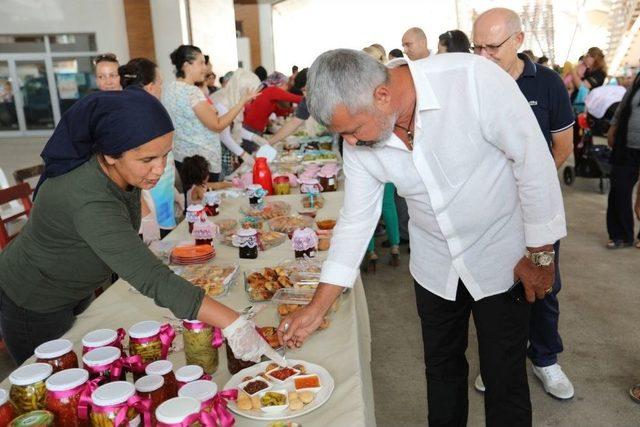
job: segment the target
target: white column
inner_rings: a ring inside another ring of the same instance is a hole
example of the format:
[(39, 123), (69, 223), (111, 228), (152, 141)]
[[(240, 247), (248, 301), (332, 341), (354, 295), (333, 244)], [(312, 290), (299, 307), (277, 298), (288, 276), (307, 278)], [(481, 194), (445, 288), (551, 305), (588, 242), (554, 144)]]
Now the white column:
[(186, 17), (182, 11), (184, 8), (183, 0), (150, 0), (156, 59), (157, 64), (163, 73), (165, 80), (170, 81), (174, 80), (175, 76), (174, 69), (169, 57), (170, 53), (180, 45), (188, 43), (188, 35)]
[[(268, 3), (258, 3), (260, 35), (261, 64), (252, 64), (254, 68), (261, 65), (270, 73), (275, 71), (275, 59), (273, 37), (272, 4)], [(287, 74), (288, 70), (278, 70)]]

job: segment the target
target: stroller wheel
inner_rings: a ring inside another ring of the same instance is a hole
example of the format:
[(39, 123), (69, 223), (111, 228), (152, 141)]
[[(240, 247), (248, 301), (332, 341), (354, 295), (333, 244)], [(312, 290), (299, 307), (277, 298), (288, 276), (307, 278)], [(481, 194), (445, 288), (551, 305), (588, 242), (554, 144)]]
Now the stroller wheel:
[(570, 166), (566, 166), (563, 171), (563, 179), (565, 184), (569, 186), (573, 184), (575, 181), (575, 170)]

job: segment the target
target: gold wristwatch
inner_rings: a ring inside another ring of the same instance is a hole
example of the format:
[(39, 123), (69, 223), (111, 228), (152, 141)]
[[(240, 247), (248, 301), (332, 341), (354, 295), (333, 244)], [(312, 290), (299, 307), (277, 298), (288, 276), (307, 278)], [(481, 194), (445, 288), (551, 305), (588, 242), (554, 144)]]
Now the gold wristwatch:
[(525, 256), (532, 261), (533, 264), (539, 267), (546, 267), (550, 265), (554, 262), (555, 256), (555, 251), (546, 251), (536, 252), (532, 253), (527, 250)]

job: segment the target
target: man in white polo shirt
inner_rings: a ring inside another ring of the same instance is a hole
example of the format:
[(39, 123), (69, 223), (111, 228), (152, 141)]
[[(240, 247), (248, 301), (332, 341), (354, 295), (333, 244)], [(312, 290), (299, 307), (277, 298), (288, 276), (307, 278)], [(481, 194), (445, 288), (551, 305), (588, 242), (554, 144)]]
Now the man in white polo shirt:
[[(552, 158), (529, 105), (512, 78), (489, 60), (469, 54), (440, 55), (420, 63), (394, 60), (385, 67), (361, 52), (339, 49), (323, 53), (310, 68), (307, 89), (307, 103), (313, 117), (344, 137), (345, 200), (316, 293), (310, 305), (284, 320), (278, 328), (280, 338), (290, 346), (299, 346), (320, 324), (326, 311), (345, 288), (353, 286), (359, 265), (381, 209), (384, 182), (395, 183), (399, 195), (406, 198), (410, 214), (411, 272), (414, 279), (418, 312), (421, 318), (428, 390), (428, 416), (430, 426), (466, 425), (468, 405), (468, 365), (465, 357), (469, 315), (473, 312), (478, 336), (481, 372), (487, 386), (485, 405), (487, 426), (530, 426), (531, 410), (525, 363), (530, 303), (551, 292), (554, 276), (553, 243), (567, 234), (561, 193)], [(513, 286), (515, 277), (524, 284)]]

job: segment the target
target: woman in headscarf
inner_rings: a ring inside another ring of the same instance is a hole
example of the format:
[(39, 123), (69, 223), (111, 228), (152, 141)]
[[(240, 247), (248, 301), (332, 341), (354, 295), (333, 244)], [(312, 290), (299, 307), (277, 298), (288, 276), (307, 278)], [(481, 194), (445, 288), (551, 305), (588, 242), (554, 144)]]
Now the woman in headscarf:
[(34, 205), (27, 223), (20, 233), (0, 255), (0, 324), (9, 352), (17, 363), (23, 363), (40, 343), (61, 337), (74, 324), (75, 316), (88, 306), (96, 289), (108, 283), (113, 271), (160, 306), (169, 308), (177, 318), (196, 319), (221, 328), (235, 354), (246, 359), (258, 360), (261, 354), (273, 355), (268, 344), (259, 337), (252, 323), (228, 307), (204, 295), (204, 291), (174, 273), (150, 252), (139, 237), (141, 189), (150, 189), (157, 183), (165, 168), (166, 156), (172, 148), (173, 126), (167, 111), (157, 99), (142, 89), (133, 86), (121, 91), (96, 92), (76, 102), (62, 118), (42, 152), (45, 170), (36, 189)]

